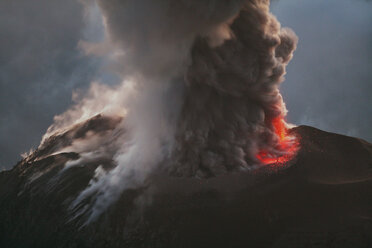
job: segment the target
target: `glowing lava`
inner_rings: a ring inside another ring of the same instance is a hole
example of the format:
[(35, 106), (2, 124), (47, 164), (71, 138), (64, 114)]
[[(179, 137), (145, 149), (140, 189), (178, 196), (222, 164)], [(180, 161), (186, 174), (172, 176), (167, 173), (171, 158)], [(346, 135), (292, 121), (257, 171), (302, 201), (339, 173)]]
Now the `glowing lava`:
[(279, 139), (278, 144), (275, 150), (275, 154), (267, 150), (260, 150), (256, 157), (262, 164), (267, 165), (282, 165), (293, 159), (296, 154), (298, 150), (298, 143), (296, 137), (289, 135), (288, 132), (285, 121), (282, 117), (277, 117), (272, 122), (275, 132)]

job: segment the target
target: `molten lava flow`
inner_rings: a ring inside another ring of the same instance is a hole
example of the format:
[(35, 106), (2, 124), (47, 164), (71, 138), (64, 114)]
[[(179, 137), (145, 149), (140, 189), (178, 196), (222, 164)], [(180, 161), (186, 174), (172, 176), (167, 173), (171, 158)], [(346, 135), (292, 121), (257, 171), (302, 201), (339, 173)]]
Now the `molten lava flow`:
[(266, 150), (261, 150), (256, 156), (261, 163), (265, 165), (282, 165), (286, 163), (291, 160), (295, 156), (298, 149), (298, 143), (295, 137), (288, 134), (286, 125), (284, 120), (281, 116), (273, 120), (272, 124), (274, 128), (275, 132), (279, 139), (278, 145), (275, 150), (279, 150), (280, 154), (278, 155)]

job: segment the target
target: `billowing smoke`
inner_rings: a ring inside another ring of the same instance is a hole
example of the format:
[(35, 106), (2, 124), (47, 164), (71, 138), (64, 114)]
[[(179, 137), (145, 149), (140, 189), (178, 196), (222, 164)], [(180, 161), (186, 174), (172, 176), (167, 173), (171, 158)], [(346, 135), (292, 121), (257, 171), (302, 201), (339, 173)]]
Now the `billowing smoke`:
[(175, 151), (177, 164), (169, 168), (182, 175), (189, 175), (212, 176), (240, 169), (248, 169), (259, 162), (257, 156), (261, 151), (265, 151), (265, 156), (279, 157), (288, 150), (282, 148), (281, 126), (285, 124), (283, 119), (286, 114), (286, 109), (277, 86), (283, 81), (286, 65), (291, 58), (298, 39), (290, 29), (281, 29), (278, 21), (269, 12), (268, 1), (246, 1), (239, 14), (230, 27), (230, 31), (233, 38), (226, 41), (221, 46), (211, 47), (208, 43), (208, 38), (198, 37), (193, 46), (191, 53), (192, 64), (189, 66), (186, 77), (187, 86), (185, 100), (177, 132), (178, 143)]
[(278, 88), (285, 73), (285, 67), (291, 58), (298, 39), (291, 30), (281, 28), (279, 23), (269, 11), (269, 0), (263, 0), (97, 0), (96, 3), (84, 1), (87, 7), (97, 3), (102, 15), (107, 39), (99, 44), (81, 42), (80, 46), (88, 53), (107, 56), (111, 62), (109, 68), (121, 76), (122, 84), (113, 88), (95, 83), (85, 96), (76, 96), (77, 104), (65, 113), (55, 118), (55, 122), (44, 137), (41, 146), (45, 146), (53, 136), (65, 132), (73, 126), (98, 114), (122, 119), (113, 131), (99, 135), (94, 133), (85, 136), (64, 149), (78, 151), (82, 154), (79, 162), (91, 159), (93, 155), (104, 156), (109, 150), (116, 163), (116, 167), (108, 171), (98, 167), (96, 176), (71, 206), (76, 215), (89, 214), (88, 222), (100, 215), (126, 189), (140, 187), (150, 181), (151, 174), (159, 170), (178, 176), (211, 177), (230, 172), (254, 169), (268, 162), (281, 161), (294, 153), (292, 138), (287, 135), (284, 118), (287, 112)]

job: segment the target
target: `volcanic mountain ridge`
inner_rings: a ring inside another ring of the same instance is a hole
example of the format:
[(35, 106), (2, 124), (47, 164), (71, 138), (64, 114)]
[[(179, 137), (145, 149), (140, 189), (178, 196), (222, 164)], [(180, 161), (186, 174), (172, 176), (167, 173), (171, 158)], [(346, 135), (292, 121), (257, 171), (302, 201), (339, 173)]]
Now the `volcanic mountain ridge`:
[(189, 247), (331, 247), (344, 248), (372, 247), (372, 145), (363, 140), (322, 131), (308, 126), (295, 127), (289, 131), (299, 138), (300, 148), (295, 158), (286, 164), (272, 164), (255, 170), (224, 175), (206, 179), (191, 177), (175, 177), (160, 172), (152, 175), (147, 184), (142, 187), (125, 190), (118, 201), (94, 222), (86, 224), (84, 215), (74, 218), (77, 210), (69, 206), (94, 178), (97, 170), (109, 170), (116, 165), (109, 151), (103, 156), (97, 156), (89, 161), (79, 160), (82, 154), (62, 148), (71, 147), (75, 139), (83, 139), (92, 133), (104, 135), (114, 129), (121, 119), (104, 116), (97, 116), (60, 134), (50, 137), (34, 152), (11, 169), (0, 173), (0, 247)]

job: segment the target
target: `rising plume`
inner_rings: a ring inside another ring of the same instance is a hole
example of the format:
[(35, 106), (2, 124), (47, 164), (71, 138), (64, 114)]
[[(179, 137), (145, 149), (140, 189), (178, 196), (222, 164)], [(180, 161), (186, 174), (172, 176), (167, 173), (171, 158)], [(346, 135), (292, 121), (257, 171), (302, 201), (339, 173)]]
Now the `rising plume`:
[(39, 148), (45, 147), (54, 136), (64, 133), (81, 122), (100, 114), (119, 121), (110, 132), (88, 134), (53, 152), (72, 150), (81, 153), (80, 162), (88, 161), (93, 156), (106, 156), (110, 153), (115, 162), (114, 168), (108, 169), (98, 168), (96, 176), (72, 204), (71, 209), (75, 215), (88, 214), (88, 222), (100, 215), (126, 189), (141, 187), (149, 183), (152, 174), (165, 172), (175, 176), (187, 176), (205, 178), (243, 170), (250, 170), (276, 162), (286, 162), (296, 153), (296, 139), (287, 134), (285, 118), (287, 111), (278, 87), (284, 79), (285, 69), (297, 45), (297, 37), (290, 29), (281, 28), (280, 24), (270, 12), (268, 0), (156, 0), (98, 0), (94, 3), (85, 1), (86, 9), (97, 3), (102, 15), (106, 38), (100, 45), (81, 41), (80, 47), (89, 53), (107, 57), (112, 62), (108, 68), (120, 76), (122, 83), (111, 88), (95, 82), (87, 94), (75, 96), (76, 104), (69, 110), (55, 118), (55, 123), (50, 127)]

